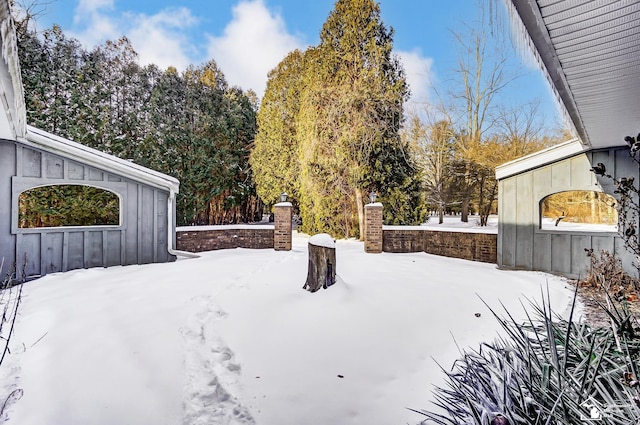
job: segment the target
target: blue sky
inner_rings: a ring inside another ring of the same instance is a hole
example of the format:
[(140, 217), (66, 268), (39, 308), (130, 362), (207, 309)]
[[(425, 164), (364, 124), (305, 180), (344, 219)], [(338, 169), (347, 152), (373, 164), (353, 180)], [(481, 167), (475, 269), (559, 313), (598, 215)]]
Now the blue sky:
[[(57, 23), (68, 34), (78, 39), (88, 47), (125, 35), (131, 40), (142, 64), (154, 63), (163, 68), (172, 65), (181, 70), (190, 64), (199, 64), (213, 58), (224, 73), (229, 83), (253, 90), (261, 96), (264, 90), (267, 73), (291, 50), (317, 44), (322, 25), (333, 8), (334, 0), (126, 0), (55, 0), (46, 6), (38, 22), (39, 30)], [(463, 28), (464, 22), (473, 23), (477, 13), (476, 0), (379, 0), (383, 23), (395, 29), (394, 48), (403, 61), (412, 92), (414, 105), (436, 102), (435, 88), (445, 98), (458, 56), (457, 45), (451, 31)], [(503, 95), (502, 100), (511, 106), (539, 98), (546, 121), (558, 123), (555, 101), (541, 72), (531, 65), (522, 65), (519, 55), (514, 52), (510, 59), (510, 66), (519, 69), (523, 76), (514, 81)]]

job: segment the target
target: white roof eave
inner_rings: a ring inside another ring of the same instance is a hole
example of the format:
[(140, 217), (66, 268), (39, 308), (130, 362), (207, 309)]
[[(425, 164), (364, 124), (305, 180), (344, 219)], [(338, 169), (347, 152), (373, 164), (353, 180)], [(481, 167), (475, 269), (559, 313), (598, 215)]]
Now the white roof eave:
[(583, 145), (579, 139), (575, 138), (565, 142), (561, 143), (523, 157), (519, 158), (496, 167), (496, 179), (501, 180), (511, 176), (555, 162), (591, 150), (588, 146)]
[(175, 178), (103, 152), (50, 133), (32, 126), (26, 125), (26, 138), (18, 138), (18, 141), (32, 147), (39, 148), (51, 153), (60, 155), (84, 164), (149, 185), (156, 188), (167, 190), (173, 193), (179, 193), (179, 181)]

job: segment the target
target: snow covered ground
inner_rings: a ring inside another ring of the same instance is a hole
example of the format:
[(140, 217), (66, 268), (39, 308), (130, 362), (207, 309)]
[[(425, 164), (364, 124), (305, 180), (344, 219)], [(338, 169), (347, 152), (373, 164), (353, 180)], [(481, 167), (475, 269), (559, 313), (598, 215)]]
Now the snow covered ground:
[(12, 388), (23, 388), (24, 396), (8, 408), (4, 418), (11, 425), (215, 424), (308, 425), (347, 424), (400, 424), (420, 422), (421, 416), (406, 408), (427, 409), (433, 385), (444, 382), (437, 362), (448, 368), (458, 355), (456, 344), (464, 348), (495, 337), (498, 326), (478, 296), (496, 308), (501, 300), (518, 318), (523, 316), (520, 302), (526, 297), (539, 300), (541, 288), (549, 284), (552, 302), (557, 311), (565, 311), (573, 294), (563, 279), (542, 273), (501, 271), (493, 265), (424, 254), (365, 254), (362, 242), (340, 241), (336, 243), (338, 284), (313, 294), (302, 290), (307, 270), (307, 238), (295, 234), (293, 251), (235, 249), (202, 253), (201, 258), (180, 260), (175, 263), (82, 270), (48, 276), (25, 284), (23, 302), (11, 346), (11, 353), (0, 368), (0, 395), (3, 401)]

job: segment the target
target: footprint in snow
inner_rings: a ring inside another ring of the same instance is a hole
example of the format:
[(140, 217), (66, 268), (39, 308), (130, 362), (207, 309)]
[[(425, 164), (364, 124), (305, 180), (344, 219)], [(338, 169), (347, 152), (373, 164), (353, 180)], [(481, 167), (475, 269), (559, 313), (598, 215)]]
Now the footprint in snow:
[(234, 353), (216, 332), (216, 323), (227, 315), (210, 296), (193, 300), (195, 313), (189, 318), (187, 326), (180, 330), (185, 346), (185, 377), (183, 411), (183, 425), (196, 425), (214, 424), (233, 425), (254, 425), (255, 421), (247, 408), (241, 405), (236, 396), (240, 389), (239, 381), (240, 365), (236, 362)]

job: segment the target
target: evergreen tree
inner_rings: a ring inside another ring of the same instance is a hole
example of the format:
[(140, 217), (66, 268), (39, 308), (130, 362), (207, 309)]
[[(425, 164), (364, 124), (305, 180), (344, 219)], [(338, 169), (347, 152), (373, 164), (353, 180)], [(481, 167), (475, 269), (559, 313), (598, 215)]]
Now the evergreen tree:
[[(318, 227), (307, 230), (316, 231), (327, 229), (326, 221), (332, 233), (348, 236), (362, 234), (363, 222), (363, 194), (376, 189), (386, 201), (393, 201), (387, 210), (398, 221), (405, 222), (402, 192), (410, 186), (411, 176), (415, 173), (411, 164), (404, 160), (406, 148), (399, 137), (399, 131), (403, 118), (403, 103), (409, 94), (401, 65), (392, 54), (393, 32), (381, 23), (379, 6), (372, 0), (339, 0), (323, 27), (313, 66), (308, 68), (308, 85), (301, 104), (301, 120), (306, 132), (301, 135), (302, 150), (309, 157), (301, 163), (316, 190), (303, 197), (300, 210), (314, 216)], [(335, 207), (339, 208), (339, 221), (331, 220)], [(340, 205), (326, 205), (327, 201)], [(323, 193), (330, 196), (320, 198)]]
[(298, 156), (299, 142), (297, 136), (296, 126), (300, 99), (303, 54), (298, 49), (287, 55), (268, 75), (267, 87), (257, 116), (258, 130), (256, 136), (254, 149), (251, 154), (251, 164), (255, 178), (258, 196), (268, 205), (276, 203), (282, 191), (288, 193), (294, 200), (298, 198), (298, 187), (299, 169)]
[[(397, 58), (392, 55), (393, 31), (381, 23), (379, 6), (372, 0), (338, 0), (321, 31), (319, 45), (309, 49), (302, 55), (293, 52), (272, 72), (263, 104), (259, 113), (260, 125), (253, 162), (259, 192), (271, 203), (280, 191), (277, 186), (280, 177), (283, 188), (291, 188), (300, 209), (303, 230), (310, 233), (325, 232), (344, 237), (362, 235), (364, 198), (369, 191), (376, 190), (386, 204), (385, 221), (396, 223), (415, 223), (423, 218), (420, 197), (420, 183), (416, 166), (409, 157), (408, 146), (398, 135), (403, 118), (403, 103), (408, 95), (404, 72)], [(286, 147), (281, 154), (269, 155), (280, 146)], [(289, 177), (298, 173), (293, 182)]]
[(18, 43), (29, 123), (87, 145), (177, 177), (182, 183), (177, 205), (179, 224), (213, 224), (255, 220), (261, 217), (262, 205), (257, 198), (248, 161), (256, 130), (256, 107), (255, 94), (246, 94), (237, 88), (230, 88), (214, 61), (198, 67), (191, 67), (181, 75), (173, 67), (163, 72), (153, 65), (142, 67), (138, 64), (137, 55), (126, 38), (108, 42), (89, 51), (84, 50), (76, 40), (67, 38), (58, 26), (44, 32), (40, 38), (25, 25), (18, 25)]

